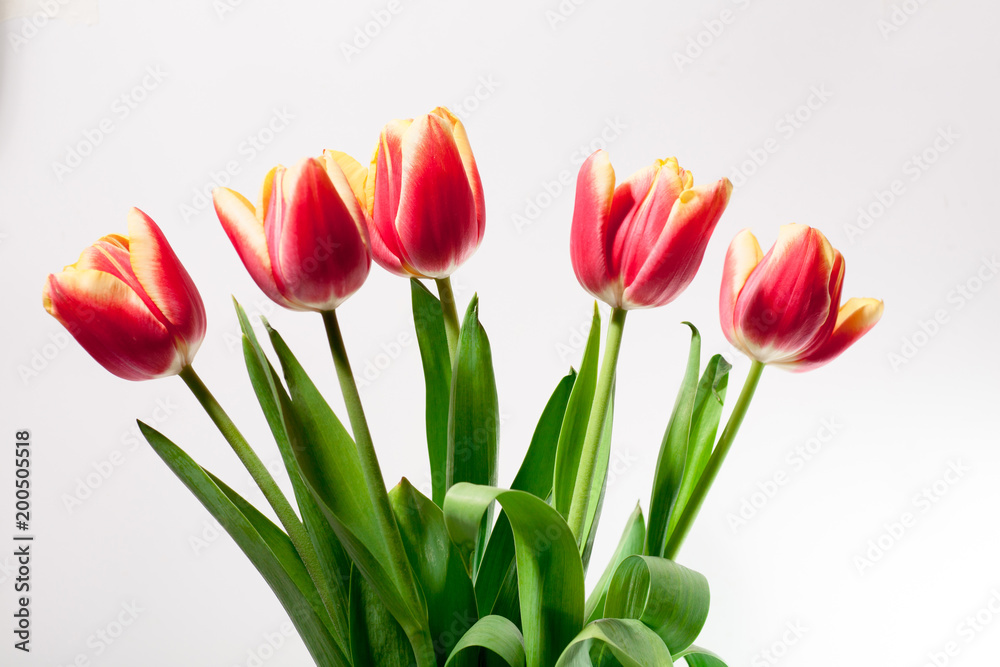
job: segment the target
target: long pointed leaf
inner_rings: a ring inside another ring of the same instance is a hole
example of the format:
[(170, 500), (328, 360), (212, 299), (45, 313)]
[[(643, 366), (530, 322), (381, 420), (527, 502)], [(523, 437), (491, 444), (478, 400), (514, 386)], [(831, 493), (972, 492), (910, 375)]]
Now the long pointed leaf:
[(463, 667), (462, 659), (468, 654), (473, 653), (478, 656), (478, 649), (485, 649), (491, 652), (508, 667), (525, 667), (526, 659), (522, 635), (518, 627), (505, 618), (497, 616), (486, 616), (479, 620), (459, 641), (444, 667)]
[(601, 318), (595, 302), (592, 324), (579, 372), (570, 395), (558, 441), (553, 486), (553, 505), (565, 519), (568, 515), (572, 501), (583, 447), (597, 383), (600, 342)]
[(585, 609), (587, 623), (603, 618), (608, 587), (615, 572), (620, 564), (629, 556), (642, 554), (645, 540), (645, 526), (641, 508), (638, 504), (627, 522), (621, 538), (614, 554), (587, 601)]
[(442, 510), (417, 490), (404, 478), (388, 495), (397, 521), (407, 554), (427, 601), (431, 636), (439, 664), (443, 664), (457, 641), (467, 629), (474, 625), (479, 618), (472, 581), (465, 569), (458, 548), (451, 542)]
[(731, 365), (720, 355), (716, 355), (708, 362), (697, 389), (689, 433), (685, 466), (679, 492), (670, 513), (666, 538), (668, 541), (708, 462), (711, 457), (721, 417), (728, 384), (728, 375)]
[(687, 451), (692, 415), (694, 409), (700, 363), (700, 334), (693, 324), (685, 323), (690, 327), (692, 334), (689, 356), (686, 370), (660, 449), (651, 496), (648, 521), (646, 554), (662, 557), (666, 545), (668, 521), (679, 493), (687, 457)]
[[(313, 584), (287, 536), (258, 512), (251, 512), (252, 520), (232, 501), (238, 495), (227, 487), (221, 488), (213, 478), (182, 450), (158, 431), (140, 421), (139, 428), (153, 449), (234, 540), (260, 573), (283, 606), (317, 664), (350, 667), (351, 662), (331, 635), (329, 627), (322, 619), (327, 615)], [(240, 498), (240, 507), (247, 511), (251, 506)]]
[[(461, 329), (451, 388), (448, 435), (447, 487), (463, 482), (486, 485), (495, 485), (497, 481), (499, 426), (499, 408), (489, 340), (478, 316), (479, 310), (478, 298), (474, 296), (470, 303)], [(482, 559), (492, 519), (492, 509), (483, 519), (473, 561), (473, 577)]]
[(642, 623), (632, 620), (605, 619), (589, 624), (574, 640), (556, 663), (556, 667), (669, 667), (673, 664), (670, 652), (659, 637)]
[(708, 582), (703, 575), (664, 558), (644, 556), (631, 556), (623, 561), (612, 578), (605, 605), (605, 617), (610, 618), (637, 619), (657, 633), (672, 652), (679, 652), (689, 647), (701, 631), (708, 616), (710, 597)]
[(458, 546), (470, 570), (479, 525), (489, 506), (495, 501), (501, 505), (510, 520), (514, 535), (521, 616), (528, 667), (547, 667), (555, 662), (562, 650), (583, 627), (584, 591), (583, 568), (575, 538), (561, 515), (548, 504), (529, 493), (468, 484), (458, 484), (450, 489), (445, 502), (445, 519), (452, 539)]
[(417, 279), (411, 279), (412, 312), (421, 358), (425, 383), (425, 417), (427, 445), (431, 471), (432, 495), (435, 505), (442, 506), (447, 488), (448, 436), (448, 421), (451, 387), (452, 368), (442, 307), (439, 299), (435, 296)]
[(351, 648), (353, 667), (411, 667), (416, 664), (412, 648), (404, 631), (382, 602), (380, 597), (355, 567), (352, 571), (350, 586), (350, 616)]
[(695, 646), (693, 646), (672, 657), (675, 662), (679, 659), (683, 658), (688, 667), (727, 667), (726, 663), (718, 656), (706, 650)]

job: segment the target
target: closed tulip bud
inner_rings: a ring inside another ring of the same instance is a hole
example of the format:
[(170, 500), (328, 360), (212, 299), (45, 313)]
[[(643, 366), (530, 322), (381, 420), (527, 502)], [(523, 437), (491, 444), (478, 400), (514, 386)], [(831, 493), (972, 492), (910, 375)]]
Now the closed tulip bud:
[(109, 234), (84, 250), (77, 262), (58, 273), (49, 275), (43, 289), (43, 305), (74, 337), (91, 356), (113, 374), (128, 380), (143, 380), (175, 375), (191, 363), (205, 335), (206, 317), (202, 300), (194, 284), (158, 227), (146, 214), (134, 208), (128, 213), (128, 236)]
[(328, 151), (322, 159), (304, 159), (291, 168), (274, 167), (265, 178), (256, 207), (240, 194), (227, 188), (217, 188), (213, 193), (215, 208), (222, 225), (251, 276), (263, 292), (275, 302), (289, 309), (320, 312), (333, 310), (360, 288), (367, 278), (371, 263), (366, 218), (358, 177), (364, 182), (364, 171), (357, 162), (345, 154)]
[(652, 165), (638, 171), (616, 186), (615, 174), (606, 151), (600, 150), (590, 156), (579, 170), (570, 246), (572, 263), (579, 282), (592, 295), (614, 307), (627, 310), (665, 305), (675, 299), (692, 281), (701, 263), (708, 241), (728, 202), (733, 187), (727, 178), (702, 186), (694, 187), (692, 174), (679, 166), (676, 159), (658, 160)]
[(869, 298), (852, 298), (841, 306), (840, 302), (845, 265), (843, 257), (818, 230), (799, 224), (782, 226), (775, 244), (765, 257), (753, 233), (745, 229), (734, 238), (727, 253), (720, 297), (720, 317), (724, 334), (730, 342), (753, 360), (798, 371), (816, 368), (836, 358), (877, 323), (883, 313), (883, 302)]
[(411, 120), (393, 120), (383, 129), (369, 169), (366, 187), (373, 255), (377, 263), (397, 275), (426, 278), (447, 278), (476, 251), (483, 237), (485, 226), (484, 194), (479, 174), (463, 124), (447, 109), (440, 107), (430, 113)]

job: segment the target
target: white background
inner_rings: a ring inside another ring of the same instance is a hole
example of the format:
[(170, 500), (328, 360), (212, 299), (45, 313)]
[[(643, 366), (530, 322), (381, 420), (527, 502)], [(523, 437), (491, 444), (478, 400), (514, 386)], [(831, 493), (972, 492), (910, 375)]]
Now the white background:
[[(978, 632), (964, 624), (1000, 592), (995, 369), (998, 316), (996, 171), (999, 6), (985, 2), (712, 0), (706, 3), (562, 2), (480, 4), (418, 0), (343, 2), (65, 2), (54, 19), (27, 0), (4, 8), (0, 103), (0, 282), (3, 286), (0, 516), (12, 521), (13, 431), (30, 427), (34, 436), (33, 654), (12, 650), (10, 548), (0, 548), (1, 664), (69, 665), (81, 655), (96, 665), (247, 665), (262, 649), (269, 667), (308, 664), (297, 637), (274, 641), (285, 619), (278, 602), (227, 536), (214, 538), (207, 514), (131, 430), (135, 418), (150, 420), (205, 465), (259, 502), (234, 456), (178, 379), (129, 384), (103, 371), (40, 308), (42, 280), (103, 234), (125, 231), (125, 211), (138, 205), (160, 223), (202, 291), (211, 321), (196, 367), (270, 463), (278, 461), (236, 350), (229, 294), (272, 319), (341, 411), (320, 317), (272, 308), (249, 279), (212, 213), (197, 196), (233, 161), (232, 186), (254, 199), (265, 170), (334, 147), (366, 161), (384, 122), (449, 104), (464, 119), (485, 184), (488, 225), (484, 246), (454, 277), (463, 303), (477, 290), (493, 347), (503, 421), (501, 484), (510, 482), (548, 393), (579, 355), (580, 332), (593, 303), (574, 280), (567, 253), (573, 188), (552, 185), (604, 142), (620, 176), (672, 154), (702, 182), (728, 175), (738, 185), (691, 288), (670, 306), (629, 316), (620, 368), (613, 468), (592, 575), (602, 569), (636, 500), (646, 506), (659, 442), (684, 367), (688, 319), (702, 328), (705, 353), (723, 352), (733, 362), (732, 399), (749, 364), (730, 350), (718, 327), (717, 294), (725, 248), (738, 229), (752, 227), (766, 249), (783, 223), (818, 226), (847, 257), (845, 295), (884, 298), (884, 321), (835, 363), (809, 374), (766, 371), (750, 416), (679, 560), (709, 576), (714, 604), (701, 641), (735, 666), (881, 664), (919, 667), (954, 640), (954, 665), (993, 665), (1000, 650), (1000, 617), (986, 610)], [(406, 282), (375, 268), (365, 287), (339, 312), (355, 368), (372, 379), (363, 389), (386, 479), (429, 485), (422, 425), (423, 392)], [(109, 647), (95, 636), (133, 602), (142, 611)], [(942, 478), (953, 463), (969, 469), (928, 506), (914, 498)], [(809, 462), (794, 464), (789, 453), (822, 436), (827, 440)], [(885, 532), (908, 511), (916, 523), (896, 539)], [(752, 496), (782, 472), (788, 480), (769, 497)], [(745, 499), (758, 507), (744, 525), (731, 525)], [(861, 559), (879, 539), (889, 549), (868, 567)], [(267, 132), (276, 110), (292, 117), (278, 133)], [(93, 475), (113, 456), (121, 462), (106, 479)], [(799, 638), (785, 632), (788, 623), (805, 627)], [(873, 212), (861, 228), (858, 208)]]

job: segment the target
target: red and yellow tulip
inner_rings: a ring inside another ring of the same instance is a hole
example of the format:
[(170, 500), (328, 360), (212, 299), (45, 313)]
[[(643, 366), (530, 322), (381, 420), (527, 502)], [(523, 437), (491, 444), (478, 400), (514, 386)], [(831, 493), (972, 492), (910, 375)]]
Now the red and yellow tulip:
[(692, 281), (701, 263), (708, 241), (728, 202), (733, 185), (725, 178), (708, 185), (694, 187), (692, 173), (682, 169), (675, 158), (660, 160), (638, 171), (616, 186), (615, 174), (606, 151), (600, 149), (588, 158), (579, 171), (570, 245), (572, 262), (578, 281), (592, 295), (616, 308), (632, 309), (662, 306), (674, 300)]
[(240, 194), (227, 188), (217, 188), (213, 193), (215, 208), (222, 225), (254, 281), (269, 298), (288, 309), (319, 312), (333, 310), (360, 288), (367, 278), (371, 263), (366, 215), (363, 203), (363, 191), (353, 189), (351, 180), (364, 172), (358, 163), (345, 154), (329, 152), (321, 159), (305, 158), (291, 168), (275, 167), (265, 176), (256, 207)]
[(128, 213), (128, 236), (113, 234), (104, 237), (83, 251), (78, 261), (56, 274), (49, 274), (43, 289), (43, 305), (74, 337), (91, 356), (113, 374), (128, 380), (145, 380), (177, 374), (192, 361), (205, 335), (206, 319), (203, 303), (198, 291), (159, 228), (144, 212), (134, 208)]
[(465, 130), (461, 122), (445, 107), (438, 107), (428, 114), (412, 119), (391, 121), (383, 129), (367, 175), (366, 192), (373, 255), (377, 263), (392, 272), (402, 276), (434, 278), (447, 278), (477, 250), (484, 235), (485, 219), (483, 187)]
[(762, 363), (800, 371), (816, 368), (836, 358), (874, 326), (883, 314), (883, 302), (869, 298), (852, 298), (841, 306), (840, 302), (845, 265), (843, 257), (818, 230), (799, 224), (782, 226), (776, 243), (765, 256), (750, 230), (743, 230), (732, 241), (726, 257), (720, 297), (720, 318), (727, 340), (751, 358)]

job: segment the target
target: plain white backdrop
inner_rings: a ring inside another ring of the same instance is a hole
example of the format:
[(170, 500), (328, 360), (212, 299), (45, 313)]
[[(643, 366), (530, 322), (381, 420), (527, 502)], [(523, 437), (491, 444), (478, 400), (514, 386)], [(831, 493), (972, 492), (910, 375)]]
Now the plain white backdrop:
[[(807, 375), (767, 370), (741, 435), (679, 560), (710, 578), (714, 608), (700, 641), (738, 667), (773, 665), (985, 665), (1000, 655), (1000, 474), (995, 421), (1000, 238), (995, 207), (998, 60), (996, 3), (934, 0), (631, 2), (560, 0), (479, 4), (429, 0), (96, 2), (5, 2), (0, 87), (0, 267), (3, 303), (0, 486), (0, 540), (13, 544), (13, 432), (29, 427), (34, 439), (33, 653), (28, 657), (12, 649), (13, 547), (0, 546), (0, 664), (299, 666), (310, 660), (270, 591), (235, 546), (133, 431), (135, 417), (151, 422), (239, 491), (262, 503), (246, 474), (178, 378), (135, 384), (114, 378), (89, 358), (40, 307), (42, 281), (103, 234), (125, 231), (125, 211), (138, 205), (159, 222), (202, 291), (211, 321), (196, 367), (268, 462), (279, 462), (242, 366), (230, 294), (281, 329), (337, 410), (343, 411), (319, 316), (281, 311), (261, 296), (231, 248), (204, 194), (223, 180), (253, 199), (268, 168), (333, 147), (367, 160), (384, 122), (448, 105), (464, 119), (485, 185), (488, 222), (484, 246), (454, 277), (463, 305), (475, 291), (493, 347), (502, 415), (501, 484), (510, 483), (549, 391), (578, 358), (592, 301), (575, 282), (567, 251), (576, 169), (591, 149), (606, 147), (620, 176), (673, 154), (702, 182), (728, 175), (737, 186), (694, 283), (676, 303), (629, 316), (619, 374), (612, 470), (592, 575), (602, 569), (635, 502), (646, 507), (658, 446), (683, 371), (689, 319), (703, 330), (705, 355), (721, 351), (734, 365), (731, 394), (741, 385), (749, 363), (729, 349), (718, 326), (717, 294), (725, 248), (737, 230), (751, 226), (766, 249), (783, 223), (818, 226), (847, 257), (845, 295), (884, 298), (883, 322), (838, 361)], [(405, 475), (419, 487), (429, 486), (422, 422), (423, 392), (406, 282), (375, 268), (366, 286), (339, 311), (388, 484)]]

